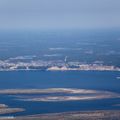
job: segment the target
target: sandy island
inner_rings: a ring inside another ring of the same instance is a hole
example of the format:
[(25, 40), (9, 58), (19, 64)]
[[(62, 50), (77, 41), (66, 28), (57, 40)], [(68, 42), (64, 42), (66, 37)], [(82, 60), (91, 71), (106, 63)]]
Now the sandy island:
[(10, 108), (6, 105), (4, 104), (0, 104), (0, 115), (3, 114), (13, 113), (20, 112), (24, 111), (24, 109), (20, 108)]

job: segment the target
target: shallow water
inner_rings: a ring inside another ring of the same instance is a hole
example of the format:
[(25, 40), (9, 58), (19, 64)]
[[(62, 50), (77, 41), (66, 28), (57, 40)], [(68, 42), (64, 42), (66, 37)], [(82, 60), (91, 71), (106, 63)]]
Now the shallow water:
[[(10, 89), (17, 88), (15, 89), (22, 88), (28, 89), (33, 88), (39, 89), (46, 88), (71, 88), (88, 89), (104, 91), (109, 91), (113, 92), (120, 93), (120, 87), (119, 89), (120, 81), (115, 77), (120, 76), (120, 72), (113, 72), (101, 71), (103, 72), (95, 71), (65, 71), (61, 72), (55, 71), (57, 72), (43, 71), (13, 71), (11, 72), (0, 72), (0, 88), (3, 89)], [(101, 110), (110, 109), (119, 109), (120, 111), (120, 106), (115, 106), (113, 105), (120, 104), (120, 99), (118, 98), (111, 99), (91, 100), (72, 101), (54, 102), (43, 102), (19, 101), (15, 96), (7, 95), (0, 95), (0, 103), (3, 103), (8, 105), (11, 107), (25, 108), (26, 110), (25, 112), (17, 113), (12, 115), (21, 115), (40, 114), (45, 113), (64, 112), (71, 111), (88, 110), (92, 110), (103, 109)]]

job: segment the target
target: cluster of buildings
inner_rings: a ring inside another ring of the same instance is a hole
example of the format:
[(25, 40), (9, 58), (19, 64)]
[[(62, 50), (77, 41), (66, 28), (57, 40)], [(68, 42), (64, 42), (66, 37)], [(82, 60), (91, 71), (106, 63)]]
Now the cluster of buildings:
[(120, 71), (120, 68), (119, 67), (111, 66), (100, 64), (95, 63), (91, 64), (89, 64), (77, 62), (71, 61), (73, 62), (67, 62), (66, 60), (64, 61), (60, 60), (52, 61), (34, 60), (33, 62), (33, 60), (29, 61), (25, 62), (27, 61), (13, 61), (15, 62), (7, 60), (4, 61), (0, 60), (0, 71), (4, 71), (19, 70), (45, 70), (56, 71), (56, 70), (60, 71), (75, 70), (91, 70), (106, 71)]

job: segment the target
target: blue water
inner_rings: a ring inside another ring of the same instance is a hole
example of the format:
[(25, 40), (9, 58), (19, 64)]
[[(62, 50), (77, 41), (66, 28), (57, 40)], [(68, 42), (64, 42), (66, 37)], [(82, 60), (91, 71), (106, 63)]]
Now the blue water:
[[(92, 30), (88, 31), (80, 30), (46, 31), (41, 31), (37, 30), (35, 31), (0, 31), (0, 60), (5, 61), (18, 56), (30, 56), (34, 55), (37, 57), (31, 60), (43, 60), (48, 61), (53, 60), (64, 60), (66, 55), (68, 57), (68, 61), (77, 61), (86, 63), (90, 64), (96, 61), (100, 61), (104, 63), (103, 64), (107, 65), (111, 65), (115, 66), (120, 67), (120, 30)], [(120, 72), (115, 72), (101, 71), (103, 72), (95, 71), (69, 71), (59, 72), (41, 71), (36, 71), (6, 71), (0, 72), (0, 89), (11, 89), (26, 88), (24, 89), (33, 88), (77, 88), (81, 89), (104, 90), (120, 93), (120, 80), (115, 77), (120, 77)], [(19, 113), (12, 115), (24, 115), (44, 113), (57, 112), (77, 111), (81, 110), (112, 109), (119, 109), (120, 111), (120, 106), (112, 106), (115, 104), (120, 104), (120, 99), (111, 99), (83, 101), (58, 102), (32, 102), (18, 101), (14, 96), (4, 95), (0, 95), (0, 103), (6, 104), (12, 107), (25, 108), (27, 111)], [(62, 50), (50, 50), (50, 48), (66, 48)], [(53, 55), (58, 54), (61, 56), (47, 57), (44, 55)], [(92, 55), (88, 52), (91, 51)]]
[[(71, 88), (88, 89), (101, 90), (105, 90), (120, 93), (120, 81), (116, 77), (120, 76), (120, 72), (111, 72), (105, 71), (101, 72), (97, 71), (65, 71), (61, 72), (55, 71), (57, 72), (43, 71), (13, 71), (11, 72), (0, 72), (0, 89), (27, 88), (62, 88)], [(11, 107), (25, 108), (27, 110), (24, 112), (9, 115), (21, 115), (40, 114), (45, 113), (64, 112), (70, 111), (89, 110), (97, 110), (102, 109), (100, 110), (113, 109), (119, 109), (120, 111), (120, 106), (114, 106), (112, 105), (119, 104), (120, 104), (120, 99), (112, 99), (92, 100), (79, 101), (59, 102), (35, 102), (19, 101), (14, 97), (16, 96), (4, 95), (0, 95), (0, 103), (3, 103), (8, 105)]]
[(112, 105), (118, 104), (120, 103), (120, 99), (110, 99), (96, 100), (92, 100), (76, 101), (60, 102), (35, 102), (21, 101), (17, 101), (14, 97), (8, 96), (6, 96), (2, 95), (0, 101), (1, 102), (5, 103), (12, 107), (25, 108), (25, 111), (23, 112), (11, 114), (4, 114), (8, 116), (9, 115), (19, 116), (22, 115), (32, 115), (37, 114), (54, 113), (62, 112), (77, 111), (83, 111), (100, 110), (120, 110), (120, 106), (114, 106)]
[[(107, 65), (111, 65), (120, 66), (120, 46), (119, 48), (120, 42), (120, 30), (70, 30), (66, 30), (44, 31), (34, 30), (22, 31), (18, 30), (20, 31), (0, 31), (0, 59), (4, 60), (15, 57), (20, 56), (31, 55), (35, 55), (38, 57), (35, 59), (50, 60), (64, 60), (65, 56), (68, 56), (68, 61), (77, 61), (81, 62), (92, 63), (95, 61), (103, 61), (103, 63)], [(54, 54), (58, 54), (61, 56), (47, 57), (43, 55), (50, 55)], [(66, 48), (63, 50), (50, 50), (50, 48)], [(92, 51), (93, 54), (89, 54), (89, 51)], [(81, 49), (79, 50), (74, 50), (76, 49)]]
[(115, 72), (101, 71), (103, 72), (95, 71), (62, 71), (64, 72), (58, 71), (53, 72), (47, 71), (15, 71), (9, 72), (9, 71), (7, 72), (0, 72), (0, 89), (13, 88), (55, 88), (62, 87), (69, 88), (92, 89), (103, 90), (107, 90), (120, 93), (120, 80), (116, 78), (116, 77), (120, 76), (120, 72)]

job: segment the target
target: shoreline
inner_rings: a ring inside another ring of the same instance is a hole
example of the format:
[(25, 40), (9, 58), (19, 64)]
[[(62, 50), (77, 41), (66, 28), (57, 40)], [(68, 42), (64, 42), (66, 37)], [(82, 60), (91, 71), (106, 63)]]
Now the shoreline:
[(84, 111), (68, 112), (57, 113), (43, 114), (38, 114), (34, 115), (22, 116), (17, 117), (11, 116), (4, 116), (0, 117), (0, 119), (5, 120), (9, 120), (7, 119), (14, 120), (99, 120), (97, 119), (104, 120), (111, 120), (116, 119), (114, 120), (119, 120), (120, 116), (120, 110), (98, 110), (94, 111)]

